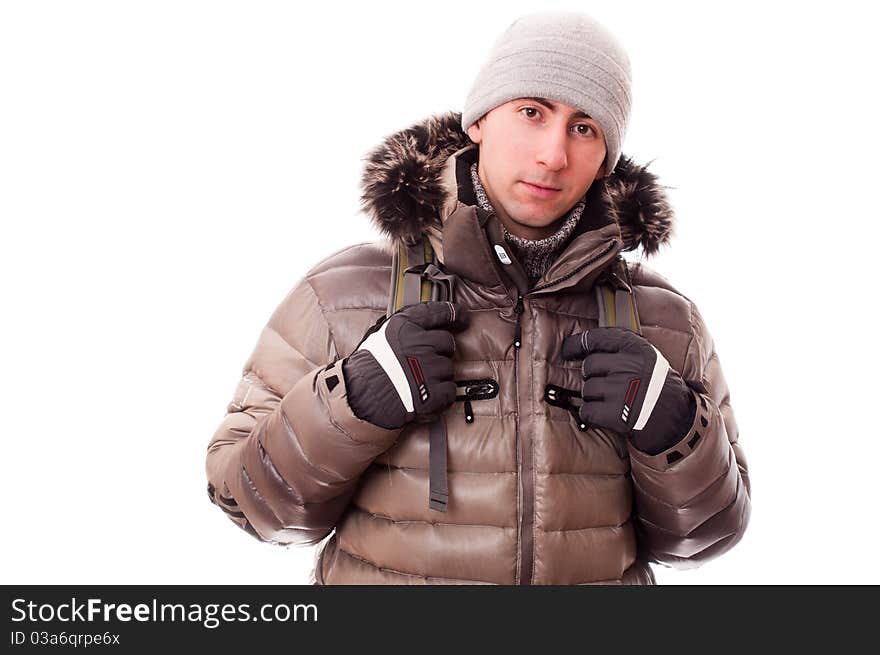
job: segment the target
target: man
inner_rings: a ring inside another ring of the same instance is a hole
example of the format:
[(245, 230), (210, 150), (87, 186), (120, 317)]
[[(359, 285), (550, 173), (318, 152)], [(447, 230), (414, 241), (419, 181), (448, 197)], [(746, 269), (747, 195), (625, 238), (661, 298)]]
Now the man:
[[(747, 527), (750, 509), (748, 469), (713, 341), (695, 305), (647, 266), (626, 264), (619, 252), (639, 248), (649, 255), (670, 238), (671, 212), (655, 177), (620, 154), (631, 105), (628, 57), (611, 35), (593, 20), (578, 14), (537, 14), (516, 20), (496, 43), (469, 93), (463, 113), (434, 117), (390, 137), (369, 156), (364, 178), (363, 203), (390, 243), (349, 246), (315, 266), (275, 310), (244, 368), (244, 376), (207, 451), (208, 495), (233, 521), (259, 539), (278, 544), (316, 544), (334, 532), (320, 551), (314, 574), (316, 584), (654, 584), (650, 561), (677, 567), (694, 567), (733, 548)], [(415, 302), (387, 316), (394, 244), (429, 241), (439, 261), (427, 276), (435, 282), (453, 280), (451, 301)], [(617, 315), (629, 328), (608, 324), (603, 289), (631, 304), (615, 305)]]

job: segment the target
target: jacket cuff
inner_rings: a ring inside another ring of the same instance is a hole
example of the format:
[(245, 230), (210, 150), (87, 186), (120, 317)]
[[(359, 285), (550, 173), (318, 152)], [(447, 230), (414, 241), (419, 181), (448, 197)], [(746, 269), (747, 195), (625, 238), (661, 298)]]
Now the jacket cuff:
[(377, 426), (368, 421), (358, 418), (349, 405), (347, 388), (345, 378), (343, 374), (343, 360), (341, 359), (320, 370), (314, 378), (315, 389), (327, 408), (329, 420), (338, 430), (346, 435), (353, 441), (359, 443), (373, 444), (382, 452), (391, 446), (400, 434), (402, 428), (388, 429)]
[(627, 445), (631, 458), (650, 469), (661, 472), (676, 466), (691, 456), (705, 440), (711, 418), (711, 405), (706, 396), (691, 389), (691, 393), (694, 397), (696, 409), (692, 423), (683, 437), (677, 442), (661, 452), (652, 455), (640, 450), (627, 439)]

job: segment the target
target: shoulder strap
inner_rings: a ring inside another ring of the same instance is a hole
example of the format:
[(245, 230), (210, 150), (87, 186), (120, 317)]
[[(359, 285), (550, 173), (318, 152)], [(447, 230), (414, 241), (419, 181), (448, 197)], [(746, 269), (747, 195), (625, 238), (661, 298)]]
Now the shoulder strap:
[(640, 334), (641, 328), (633, 291), (629, 276), (627, 264), (622, 257), (618, 257), (610, 267), (607, 275), (603, 277), (602, 282), (596, 284), (595, 289), (599, 311), (599, 325), (603, 327), (612, 326), (625, 328)]
[(421, 238), (413, 244), (409, 244), (399, 241), (392, 259), (391, 285), (387, 315), (389, 316), (403, 307), (408, 305), (431, 300), (436, 293), (432, 288), (432, 281), (423, 277), (422, 273), (427, 265), (436, 263), (433, 250), (428, 239)]
[[(443, 274), (436, 266), (436, 259), (432, 248), (428, 239), (423, 237), (411, 245), (399, 241), (392, 260), (391, 285), (387, 315), (389, 316), (405, 306), (430, 300), (451, 299), (453, 277)], [(429, 508), (439, 512), (446, 512), (448, 503), (447, 448), (447, 435), (445, 419), (441, 414), (431, 424), (429, 430)], [(448, 284), (447, 292), (442, 291), (443, 281)], [(426, 271), (432, 275), (425, 276)]]

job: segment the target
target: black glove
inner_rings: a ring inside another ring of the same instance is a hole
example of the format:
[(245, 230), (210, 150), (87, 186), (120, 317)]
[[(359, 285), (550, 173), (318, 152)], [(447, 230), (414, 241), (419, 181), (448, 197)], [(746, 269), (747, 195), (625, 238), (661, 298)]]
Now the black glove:
[(566, 337), (562, 346), (562, 357), (567, 360), (583, 359), (582, 376), (584, 380), (581, 393), (584, 402), (579, 409), (579, 417), (586, 423), (602, 427), (627, 435), (636, 448), (649, 454), (658, 454), (681, 440), (687, 433), (694, 419), (696, 404), (693, 394), (679, 375), (656, 348), (641, 336), (627, 329), (615, 327), (600, 327)]
[(452, 358), (455, 348), (453, 336), (449, 330), (459, 330), (467, 325), (466, 309), (457, 303), (432, 301), (410, 305), (387, 317), (383, 317), (369, 330), (353, 353), (343, 361), (342, 368), (345, 379), (349, 406), (357, 417), (383, 428), (396, 429), (419, 417), (429, 417), (440, 413), (455, 401), (457, 389), (454, 383)]

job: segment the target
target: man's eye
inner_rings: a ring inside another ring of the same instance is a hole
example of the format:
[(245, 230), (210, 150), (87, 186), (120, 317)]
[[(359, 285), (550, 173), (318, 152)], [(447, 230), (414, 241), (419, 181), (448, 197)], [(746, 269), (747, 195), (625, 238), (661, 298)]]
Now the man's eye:
[(530, 115), (528, 114), (527, 113), (527, 117), (531, 118), (535, 116), (534, 115), (538, 114), (538, 110), (536, 108), (532, 107), (524, 107), (519, 111), (524, 112), (533, 112), (535, 113)]
[(574, 127), (577, 128), (586, 128), (583, 130), (579, 131), (579, 134), (584, 135), (588, 135), (592, 132), (596, 132), (593, 126), (588, 124), (579, 124)]

